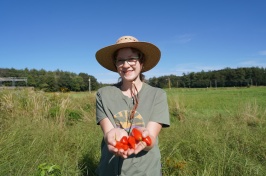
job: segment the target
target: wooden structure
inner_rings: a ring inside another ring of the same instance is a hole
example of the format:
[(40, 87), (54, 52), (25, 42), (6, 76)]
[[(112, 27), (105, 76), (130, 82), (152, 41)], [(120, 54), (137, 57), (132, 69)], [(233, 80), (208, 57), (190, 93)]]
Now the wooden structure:
[(15, 87), (16, 82), (19, 82), (24, 81), (26, 84), (27, 87), (27, 78), (25, 77), (0, 77), (0, 86), (2, 86), (2, 82), (12, 82), (12, 87)]

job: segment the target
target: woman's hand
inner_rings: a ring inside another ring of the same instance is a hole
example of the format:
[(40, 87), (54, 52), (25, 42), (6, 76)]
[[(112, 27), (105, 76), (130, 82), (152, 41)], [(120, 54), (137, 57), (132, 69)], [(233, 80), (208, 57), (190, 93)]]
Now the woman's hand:
[[(134, 153), (134, 154), (138, 154), (140, 151), (145, 150), (147, 149), (147, 145), (146, 142), (142, 141), (138, 141), (140, 142), (136, 142), (135, 149), (136, 150), (131, 149), (128, 151), (128, 155), (130, 155)], [(144, 138), (148, 136), (150, 136), (150, 134), (147, 128), (141, 127), (136, 128), (141, 132), (142, 137)]]
[(124, 149), (118, 149), (115, 147), (118, 140), (119, 142), (123, 136), (128, 136), (127, 132), (123, 129), (119, 128), (114, 128), (110, 130), (110, 131), (105, 134), (104, 138), (108, 148), (109, 152), (113, 153), (117, 156), (119, 156), (123, 158), (127, 158), (128, 156), (128, 150), (125, 151)]
[(104, 139), (107, 145), (107, 147), (109, 151), (117, 156), (121, 156), (123, 158), (127, 158), (127, 151), (125, 151), (122, 149), (118, 150), (115, 146), (118, 140), (119, 140), (124, 136), (128, 136), (127, 132), (124, 130), (120, 128), (114, 128), (114, 127), (109, 119), (110, 118), (105, 118), (100, 121), (100, 125), (102, 129), (104, 135)]
[(134, 151), (130, 150), (128, 153), (128, 155), (134, 154), (138, 154), (139, 152), (143, 150), (146, 151), (150, 151), (148, 150), (152, 149), (156, 142), (156, 139), (162, 127), (161, 124), (155, 122), (149, 121), (146, 128), (142, 127), (136, 128), (142, 133), (142, 137), (145, 138), (149, 136), (151, 140), (151, 145), (147, 146), (147, 143), (145, 141), (141, 141), (136, 144), (136, 147)]

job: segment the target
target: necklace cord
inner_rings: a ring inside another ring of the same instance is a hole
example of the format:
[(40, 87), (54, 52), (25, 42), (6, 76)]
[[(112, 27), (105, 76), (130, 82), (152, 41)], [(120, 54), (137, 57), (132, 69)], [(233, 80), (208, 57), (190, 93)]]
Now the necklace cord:
[[(134, 103), (134, 105), (131, 111), (130, 112), (130, 124), (131, 122), (130, 127), (130, 128), (128, 132), (129, 133), (130, 133), (134, 119), (134, 116), (139, 103), (138, 91), (137, 88), (134, 83), (132, 83), (135, 90), (134, 92), (132, 90), (132, 95)], [(135, 95), (134, 93), (135, 91), (136, 93)]]
[(137, 94), (134, 94), (133, 90), (132, 92), (132, 95), (134, 103), (134, 105), (130, 113), (130, 119), (131, 121), (134, 117), (136, 110), (138, 106), (138, 102), (139, 104), (138, 100), (138, 91), (134, 83), (133, 84), (133, 85), (135, 89), (135, 92), (136, 90)]

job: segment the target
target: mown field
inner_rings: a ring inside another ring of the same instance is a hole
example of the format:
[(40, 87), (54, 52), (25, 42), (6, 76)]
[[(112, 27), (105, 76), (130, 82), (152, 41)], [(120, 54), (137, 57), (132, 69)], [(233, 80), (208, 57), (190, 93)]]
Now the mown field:
[[(253, 87), (249, 88), (187, 89), (166, 89), (168, 96), (169, 107), (171, 118), (171, 127), (162, 130), (159, 137), (162, 159), (163, 175), (171, 175), (190, 176), (194, 175), (205, 176), (244, 176), (257, 175), (262, 176), (266, 175), (266, 87)], [(95, 92), (89, 93), (47, 93), (30, 90), (0, 90), (0, 176), (57, 175), (69, 176), (78, 176), (93, 175), (100, 158), (100, 144), (102, 137), (101, 128), (95, 124)]]

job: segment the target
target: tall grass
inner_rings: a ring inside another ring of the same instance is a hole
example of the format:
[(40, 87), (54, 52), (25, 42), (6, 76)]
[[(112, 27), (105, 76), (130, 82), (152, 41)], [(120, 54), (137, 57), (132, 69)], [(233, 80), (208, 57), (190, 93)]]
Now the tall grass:
[(208, 90), (200, 89), (168, 90), (170, 111), (172, 115), (171, 121), (173, 125), (168, 129), (163, 130), (160, 137), (163, 156), (164, 172), (167, 175), (247, 175), (266, 175), (266, 122), (266, 111), (265, 88), (253, 88), (251, 89)]
[[(169, 107), (171, 118), (171, 127), (163, 129), (159, 137), (162, 156), (163, 175), (227, 175), (266, 175), (266, 101), (266, 90), (264, 86), (260, 88), (202, 89), (167, 89)], [(95, 122), (95, 93), (50, 93), (36, 92), (32, 90), (0, 90), (0, 175), (40, 175), (40, 166), (45, 163), (50, 166), (57, 165), (62, 175), (93, 175), (100, 158), (100, 145), (102, 137), (102, 132)]]
[(97, 163), (99, 159), (99, 147), (101, 130), (95, 124), (94, 116), (95, 112), (94, 94), (85, 94), (80, 98), (71, 97), (69, 94), (48, 94), (41, 92), (37, 92), (25, 90), (25, 91), (17, 90), (19, 91), (6, 91), (0, 92), (0, 114), (1, 119), (0, 123), (1, 127), (0, 144), (0, 175), (38, 175), (38, 165), (45, 163), (59, 165), (62, 175), (93, 175)]

